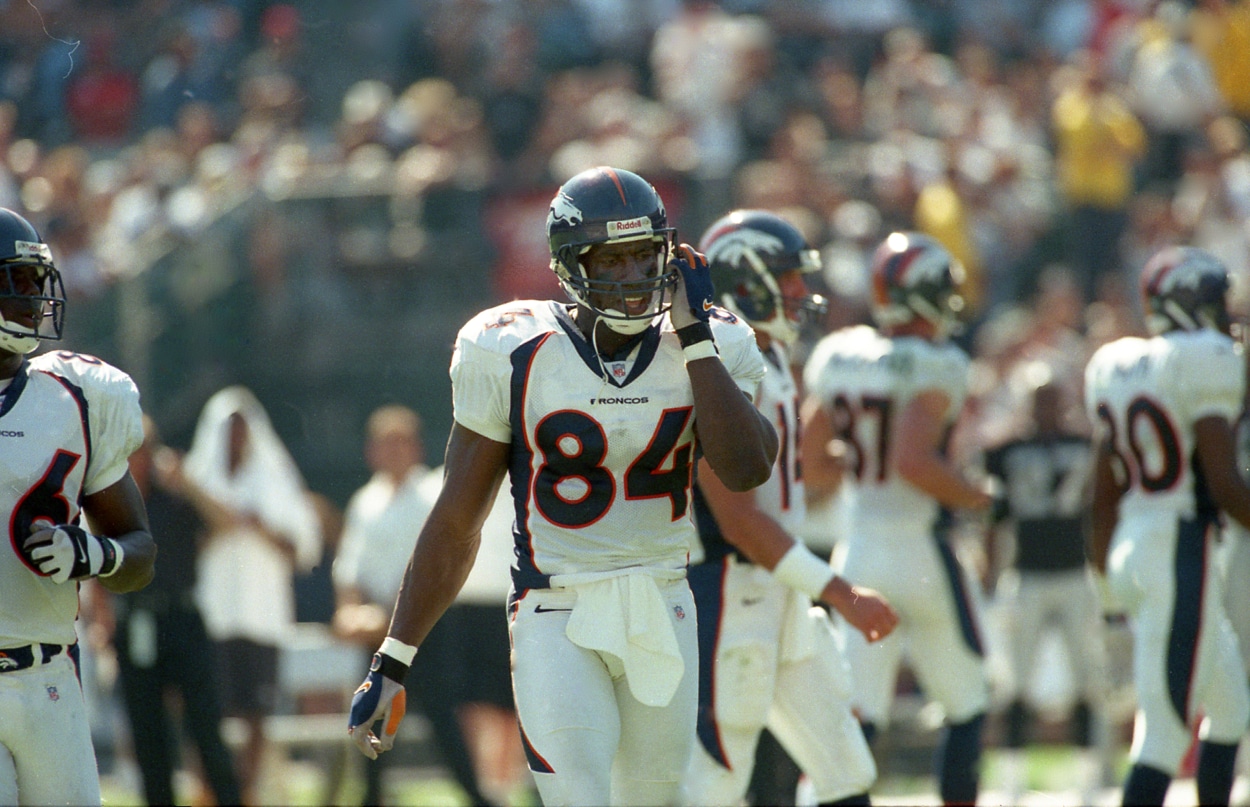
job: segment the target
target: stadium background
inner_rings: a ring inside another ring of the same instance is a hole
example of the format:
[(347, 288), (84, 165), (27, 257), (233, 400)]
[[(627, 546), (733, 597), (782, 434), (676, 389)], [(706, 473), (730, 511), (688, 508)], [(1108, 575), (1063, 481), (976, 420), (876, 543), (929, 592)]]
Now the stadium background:
[[(447, 362), (455, 331), (477, 309), (517, 296), (555, 296), (542, 229), (547, 204), (557, 184), (580, 168), (603, 163), (635, 169), (657, 184), (685, 241), (732, 205), (784, 209), (825, 253), (824, 289), (834, 300), (827, 329), (864, 318), (863, 260), (876, 239), (895, 226), (935, 228), (972, 269), (973, 325), (962, 338), (984, 370), (1021, 343), (1022, 311), (1048, 313), (1033, 297), (1047, 268), (1074, 268), (1082, 295), (1075, 315), (1060, 323), (1082, 351), (1103, 338), (1140, 326), (1130, 276), (1155, 246), (1173, 239), (1204, 245), (1229, 260), (1244, 299), (1250, 186), (1244, 122), (1250, 114), (1250, 6), (1244, 0), (1160, 3), (1155, 0), (880, 0), (869, 5), (850, 0), (306, 0), (290, 5), (258, 0), (11, 0), (0, 4), (0, 203), (24, 211), (47, 237), (70, 286), (66, 348), (97, 354), (131, 373), (169, 443), (186, 448), (203, 401), (226, 384), (243, 383), (257, 392), (312, 488), (340, 507), (368, 475), (360, 454), (363, 420), (377, 404), (400, 400), (421, 412), (431, 453), (440, 454), (452, 421)], [(1095, 73), (1145, 128), (1143, 149), (1127, 158), (1132, 192), (1097, 200), (1108, 215), (1089, 233), (1078, 213), (1092, 204), (1064, 183), (1064, 144), (1051, 125), (1055, 100)], [(1173, 95), (1163, 78), (1139, 75), (1139, 53), (1164, 61), (1192, 43), (1221, 93), (1209, 109)], [(1093, 276), (1079, 274), (1089, 243), (1114, 242), (1119, 252)], [(316, 622), (327, 614), (324, 581), (305, 581), (303, 617)], [(1164, 97), (1177, 119), (1163, 122), (1147, 100)]]

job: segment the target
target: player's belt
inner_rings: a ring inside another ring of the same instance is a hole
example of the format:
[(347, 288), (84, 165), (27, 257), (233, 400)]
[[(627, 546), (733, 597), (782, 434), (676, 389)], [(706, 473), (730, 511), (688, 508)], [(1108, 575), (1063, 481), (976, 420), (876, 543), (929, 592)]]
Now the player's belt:
[(53, 658), (66, 649), (64, 645), (40, 643), (23, 646), (0, 649), (0, 674), (7, 672), (13, 672), (48, 663)]

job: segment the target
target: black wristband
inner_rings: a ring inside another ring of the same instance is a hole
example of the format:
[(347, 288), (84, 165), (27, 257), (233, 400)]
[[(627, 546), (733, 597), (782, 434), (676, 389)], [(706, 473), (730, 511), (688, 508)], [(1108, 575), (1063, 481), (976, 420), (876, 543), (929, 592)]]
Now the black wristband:
[(98, 575), (102, 577), (107, 577), (116, 571), (117, 563), (118, 562), (116, 545), (111, 539), (91, 536), (100, 543), (103, 551), (103, 560)]
[(698, 322), (676, 330), (676, 333), (683, 349), (700, 342), (713, 340), (711, 329), (709, 324), (704, 322)]
[(375, 652), (370, 669), (402, 685), (406, 679), (409, 669), (408, 665), (388, 655)]

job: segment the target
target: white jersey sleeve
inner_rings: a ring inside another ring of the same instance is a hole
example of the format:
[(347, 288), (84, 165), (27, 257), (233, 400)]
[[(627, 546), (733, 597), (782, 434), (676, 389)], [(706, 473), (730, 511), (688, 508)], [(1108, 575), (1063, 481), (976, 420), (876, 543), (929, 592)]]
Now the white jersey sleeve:
[(949, 420), (953, 420), (964, 405), (967, 392), (970, 361), (966, 352), (950, 343), (937, 345), (917, 340), (911, 346), (916, 353), (914, 371), (911, 377), (914, 391), (939, 390), (948, 396), (950, 400), (946, 415)]
[(511, 391), (509, 385), (512, 375), (511, 356), (516, 347), (547, 329), (545, 322), (535, 317), (535, 306), (544, 304), (521, 301), (503, 305), (481, 312), (462, 327), (455, 342), (450, 369), (453, 391), (454, 420), (467, 428), (498, 442), (509, 443), (512, 435), (510, 416)]
[(730, 374), (741, 389), (754, 399), (760, 383), (764, 377), (766, 370), (765, 361), (758, 347), (753, 330), (744, 320), (719, 307), (714, 309), (710, 324), (721, 360)]
[(1231, 423), (1235, 422), (1241, 409), (1245, 388), (1245, 359), (1238, 345), (1229, 338), (1221, 338), (1213, 332), (1201, 332), (1195, 336), (1205, 333), (1212, 337), (1180, 341), (1177, 345), (1177, 356), (1174, 379), (1177, 390), (1184, 390), (1189, 415), (1195, 422), (1207, 416), (1223, 417)]
[(117, 482), (128, 471), (128, 458), (143, 442), (142, 414), (138, 388), (127, 374), (93, 356), (62, 351), (40, 355), (31, 361), (31, 367), (59, 377), (81, 390), (86, 401), (91, 452), (83, 483), (83, 495), (94, 494)]

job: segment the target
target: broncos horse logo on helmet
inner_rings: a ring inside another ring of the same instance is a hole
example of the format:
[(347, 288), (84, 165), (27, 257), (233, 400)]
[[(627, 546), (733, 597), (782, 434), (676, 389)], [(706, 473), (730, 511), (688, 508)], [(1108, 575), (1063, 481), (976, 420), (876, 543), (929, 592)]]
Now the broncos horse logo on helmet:
[[(671, 291), (677, 284), (678, 272), (667, 265), (675, 237), (675, 229), (669, 227), (663, 201), (650, 183), (631, 171), (598, 166), (579, 173), (560, 186), (551, 204), (546, 224), (552, 267), (569, 299), (595, 312), (614, 331), (628, 334), (639, 333), (671, 305)], [(580, 259), (596, 244), (629, 242), (649, 239), (657, 245), (657, 260), (654, 276), (643, 284), (591, 279)], [(651, 301), (643, 314), (629, 315), (625, 297), (651, 294)], [(609, 300), (607, 304), (595, 304), (592, 295)]]
[(23, 217), (11, 210), (0, 207), (0, 349), (19, 354), (27, 354), (35, 350), (41, 340), (60, 340), (62, 336), (65, 294), (61, 276), (53, 262), (51, 251), (32, 225)]
[[(822, 314), (828, 309), (824, 299), (809, 292), (801, 279), (802, 275), (818, 271), (822, 265), (818, 251), (809, 247), (802, 233), (794, 226), (779, 216), (763, 210), (736, 210), (722, 217), (709, 228), (701, 240), (699, 251), (706, 254), (715, 288), (719, 291), (720, 304), (746, 320), (756, 329), (787, 344), (793, 343), (799, 336), (801, 326), (809, 316)], [(785, 279), (790, 272), (797, 272), (799, 279), (791, 285)]]
[(1175, 246), (1162, 249), (1147, 262), (1140, 277), (1141, 291), (1147, 326), (1153, 335), (1177, 329), (1191, 331), (1205, 328), (1227, 333), (1230, 329), (1230, 317), (1227, 309), (1226, 296), (1230, 286), (1229, 274), (1224, 264), (1210, 252), (1194, 247)]
[(882, 327), (893, 327), (919, 320), (929, 322), (935, 327), (937, 339), (944, 338), (958, 329), (960, 316), (964, 309), (964, 300), (958, 290), (964, 279), (964, 267), (936, 239), (918, 232), (893, 232), (884, 239), (875, 252), (871, 264), (874, 318)]

